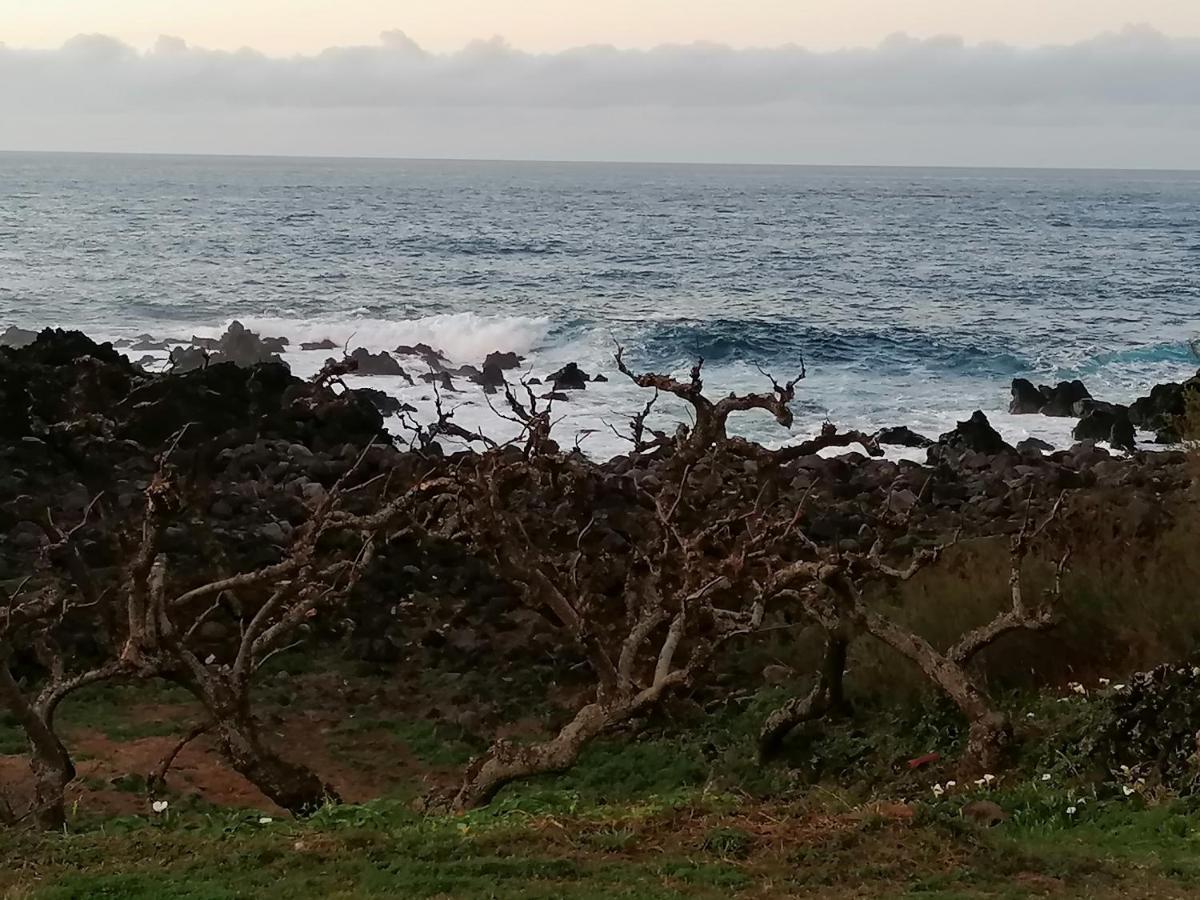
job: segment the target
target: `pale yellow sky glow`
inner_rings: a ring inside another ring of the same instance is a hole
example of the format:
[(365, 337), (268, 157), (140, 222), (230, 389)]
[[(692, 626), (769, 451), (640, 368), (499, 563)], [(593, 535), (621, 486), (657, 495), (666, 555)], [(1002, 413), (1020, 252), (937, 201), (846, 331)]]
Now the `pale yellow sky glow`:
[(646, 47), (668, 42), (712, 41), (739, 46), (797, 44), (820, 50), (875, 44), (890, 33), (903, 32), (920, 37), (955, 33), (971, 42), (994, 41), (1023, 45), (1071, 42), (1140, 22), (1172, 36), (1200, 36), (1200, 0), (675, 0), (310, 0), (0, 0), (0, 42), (19, 47), (55, 47), (78, 33), (106, 33), (139, 47), (149, 47), (160, 34), (176, 35), (198, 45), (224, 50), (249, 46), (271, 54), (311, 53), (333, 45), (374, 44), (383, 30), (401, 29), (426, 49), (440, 51), (457, 49), (470, 40), (498, 35), (524, 50), (549, 51), (585, 44), (604, 43), (627, 47)]

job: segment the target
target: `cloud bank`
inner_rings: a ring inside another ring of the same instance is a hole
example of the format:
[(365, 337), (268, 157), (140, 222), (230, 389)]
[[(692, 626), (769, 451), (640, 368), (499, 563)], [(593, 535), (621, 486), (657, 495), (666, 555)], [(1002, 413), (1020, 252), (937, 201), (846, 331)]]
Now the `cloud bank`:
[[(497, 39), (475, 42), (452, 54), (430, 54), (401, 32), (386, 32), (377, 45), (331, 48), (316, 55), (276, 58), (252, 51), (209, 51), (166, 36), (144, 52), (102, 35), (78, 36), (54, 51), (0, 47), (0, 110), (11, 124), (0, 145), (19, 149), (52, 140), (64, 149), (135, 149), (210, 152), (280, 152), (263, 123), (298, 153), (596, 158), (597, 139), (606, 158), (691, 159), (809, 161), (921, 162), (903, 155), (942, 148), (929, 163), (1183, 165), (1200, 143), (1200, 40), (1171, 38), (1141, 26), (1075, 44), (1026, 49), (996, 44), (969, 45), (954, 37), (920, 40), (896, 35), (873, 48), (820, 53), (793, 46), (740, 50), (714, 44), (669, 45), (642, 51), (592, 45), (550, 54), (528, 54)], [(1078, 160), (1031, 154), (1040, 137), (1043, 146), (1075, 151)], [(655, 125), (678, 131), (675, 142), (642, 132)], [(1011, 159), (977, 159), (976, 149), (997, 151), (996, 141)], [(741, 144), (717, 133), (728, 127), (746, 129)], [(1113, 146), (1107, 157), (1092, 146), (1069, 150), (1073, 141)], [(240, 132), (212, 146), (211, 129)], [(469, 134), (472, 121), (493, 130), (488, 135)], [(695, 146), (709, 137), (718, 149)], [(1130, 128), (1146, 137), (1131, 140)]]
[(498, 39), (475, 42), (452, 54), (431, 54), (400, 32), (386, 32), (376, 46), (335, 47), (313, 56), (272, 58), (254, 51), (224, 52), (192, 47), (181, 39), (164, 37), (146, 53), (103, 35), (80, 35), (54, 51), (0, 48), (0, 99), (5, 105), (86, 111), (178, 108), (188, 106), (325, 108), (451, 106), (594, 108), (615, 106), (722, 107), (788, 102), (873, 108), (900, 105), (911, 107), (1122, 104), (1195, 106), (1200, 103), (1200, 40), (1170, 38), (1146, 28), (1131, 28), (1073, 45), (1023, 49), (997, 44), (968, 45), (956, 38), (915, 39), (897, 35), (870, 49), (817, 53), (792, 45), (766, 49), (735, 49), (715, 44), (667, 45), (648, 50), (621, 50), (608, 46), (582, 47), (552, 54), (523, 53)]

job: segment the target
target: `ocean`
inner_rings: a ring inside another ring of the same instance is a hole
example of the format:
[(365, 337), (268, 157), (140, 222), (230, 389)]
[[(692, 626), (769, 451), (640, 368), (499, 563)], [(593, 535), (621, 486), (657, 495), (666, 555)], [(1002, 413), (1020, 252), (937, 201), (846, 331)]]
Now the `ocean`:
[[(600, 457), (622, 450), (614, 431), (647, 397), (613, 371), (612, 350), (620, 342), (633, 369), (685, 371), (695, 356), (705, 357), (705, 383), (712, 395), (768, 387), (758, 367), (790, 379), (804, 360), (809, 376), (797, 387), (796, 424), (790, 433), (761, 413), (735, 419), (732, 429), (774, 446), (810, 436), (826, 420), (862, 430), (903, 423), (934, 436), (981, 408), (1012, 441), (1031, 434), (1065, 445), (1072, 421), (1007, 415), (1010, 378), (1083, 379), (1096, 397), (1128, 403), (1156, 382), (1194, 374), (1198, 364), (1187, 343), (1200, 332), (1200, 172), (1144, 172), (594, 164), (75, 155), (0, 153), (0, 325), (77, 327), (96, 337), (217, 335), (233, 318), (264, 334), (300, 341), (324, 338), (377, 350), (426, 340), (457, 363), (479, 363), (490, 350), (518, 351), (539, 378), (570, 360), (612, 378), (558, 405), (560, 437)], [(461, 425), (503, 435), (510, 427), (488, 407), (480, 390), (464, 382), (447, 400)], [(433, 396), (427, 385), (361, 378), (431, 413)], [(295, 351), (286, 356), (298, 375), (315, 372), (328, 353)], [(685, 412), (667, 397), (653, 420), (666, 427)]]

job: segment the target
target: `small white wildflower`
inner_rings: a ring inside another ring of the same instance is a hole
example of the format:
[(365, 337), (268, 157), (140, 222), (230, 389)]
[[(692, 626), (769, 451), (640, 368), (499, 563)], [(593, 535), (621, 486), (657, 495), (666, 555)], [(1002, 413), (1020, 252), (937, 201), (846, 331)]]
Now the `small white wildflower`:
[(1041, 777), (1042, 782), (1047, 782), (1051, 781), (1052, 777), (1050, 773), (1044, 773)]
[(1111, 684), (1111, 679), (1102, 677), (1098, 679), (1098, 683), (1102, 686), (1107, 686)]
[(945, 791), (941, 784), (934, 784), (932, 787), (932, 791), (935, 797), (941, 797), (945, 792)]
[(1030, 712), (1026, 714), (1026, 718), (1029, 719), (1033, 719), (1036, 717), (1034, 712)]
[(1079, 695), (1086, 695), (1086, 688), (1082, 684), (1078, 683), (1072, 683), (1068, 686), (1073, 692)]
[(157, 800), (152, 803), (152, 807), (153, 812), (160, 814), (166, 811), (169, 806), (169, 802), (165, 800)]
[(983, 781), (988, 784), (990, 784), (996, 780), (996, 776), (992, 774), (983, 774)]
[(1123, 786), (1122, 790), (1124, 795), (1124, 796), (1128, 797), (1135, 793), (1135, 789), (1129, 786)]
[(953, 780), (948, 780), (945, 784), (946, 789), (950, 789), (956, 787), (957, 783)]
[(205, 660), (205, 665), (212, 665), (216, 660), (216, 656), (213, 654), (209, 654)]
[(1066, 697), (1060, 697), (1062, 698), (1057, 698), (1056, 702), (1061, 703), (1066, 703), (1070, 701), (1070, 698)]
[(1087, 798), (1080, 798), (1074, 802), (1079, 806), (1084, 806), (1087, 802)]
[(1129, 765), (1120, 765), (1120, 772), (1124, 775), (1128, 776), (1131, 772)]
[(1072, 805), (1066, 808), (1066, 814), (1072, 816), (1077, 813), (1077, 807)]
[(1127, 685), (1123, 683), (1113, 685), (1112, 689), (1115, 691), (1123, 691), (1127, 689)]
[(264, 816), (259, 818), (258, 823), (261, 825), (267, 825), (273, 823), (273, 818)]
[(983, 778), (975, 780), (974, 784), (978, 787), (983, 787), (987, 783)]
[(1200, 677), (1200, 667), (1192, 667), (1192, 677)]

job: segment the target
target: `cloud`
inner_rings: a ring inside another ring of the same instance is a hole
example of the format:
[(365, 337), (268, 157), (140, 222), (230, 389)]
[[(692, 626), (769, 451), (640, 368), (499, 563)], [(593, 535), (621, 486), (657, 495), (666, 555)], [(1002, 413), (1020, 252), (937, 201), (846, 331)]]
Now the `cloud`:
[(104, 35), (80, 35), (54, 51), (0, 47), (0, 109), (78, 113), (233, 109), (404, 109), (438, 107), (563, 109), (638, 108), (737, 108), (789, 103), (812, 108), (940, 110), (1038, 108), (1078, 109), (1117, 106), (1200, 107), (1200, 40), (1170, 38), (1142, 26), (1075, 44), (1025, 49), (996, 44), (968, 45), (956, 38), (915, 39), (896, 35), (873, 48), (817, 53), (793, 45), (758, 49), (736, 49), (716, 44), (667, 45), (648, 50), (623, 50), (608, 46), (586, 46), (549, 54), (528, 54), (498, 39), (474, 42), (452, 54), (429, 54), (401, 31), (385, 32), (376, 46), (333, 47), (315, 55), (275, 58), (250, 50), (227, 52), (193, 47), (179, 38), (164, 37), (144, 53)]
[(104, 35), (82, 35), (51, 51), (0, 47), (0, 149), (235, 154), (933, 165), (997, 165), (1195, 168), (1200, 157), (1200, 41), (1170, 38), (1142, 26), (1073, 44), (1030, 48), (895, 36), (872, 48), (817, 53), (794, 45), (744, 50), (706, 43), (633, 50), (591, 45), (548, 54), (527, 53), (498, 38), (473, 42), (455, 53), (429, 53), (401, 31), (387, 32), (372, 46), (334, 47), (309, 56), (271, 57), (254, 50), (212, 51), (170, 36), (141, 51)]

